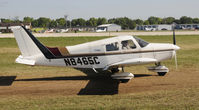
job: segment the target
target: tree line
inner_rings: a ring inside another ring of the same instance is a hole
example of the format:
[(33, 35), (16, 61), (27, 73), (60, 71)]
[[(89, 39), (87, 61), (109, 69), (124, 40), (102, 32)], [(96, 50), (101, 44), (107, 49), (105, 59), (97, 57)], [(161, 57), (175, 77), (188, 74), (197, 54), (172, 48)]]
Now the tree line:
[(199, 18), (193, 18), (185, 16), (180, 17), (182, 18), (177, 19), (173, 17), (169, 17), (163, 18), (151, 16), (147, 20), (135, 19), (131, 19), (127, 17), (111, 18), (112, 19), (100, 18), (95, 18), (93, 17), (87, 20), (86, 20), (82, 18), (72, 19), (70, 22), (68, 19), (66, 23), (66, 20), (64, 18), (52, 19), (44, 17), (41, 17), (37, 19), (35, 19), (31, 17), (24, 17), (23, 20), (19, 20), (17, 17), (14, 19), (7, 19), (1, 18), (1, 22), (4, 23), (31, 23), (32, 25), (32, 27), (36, 27), (51, 28), (63, 28), (73, 26), (71, 27), (76, 27), (80, 26), (82, 27), (86, 26), (95, 27), (102, 24), (109, 24), (113, 23), (116, 24), (121, 25), (122, 29), (133, 29), (137, 26), (135, 25), (145, 25), (164, 24), (171, 24), (174, 22), (178, 24), (199, 24)]

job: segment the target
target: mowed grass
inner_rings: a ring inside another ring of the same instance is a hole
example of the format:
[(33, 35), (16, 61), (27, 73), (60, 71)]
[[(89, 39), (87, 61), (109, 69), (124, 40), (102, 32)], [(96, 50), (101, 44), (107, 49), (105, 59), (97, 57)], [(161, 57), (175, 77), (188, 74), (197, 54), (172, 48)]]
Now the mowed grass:
[[(141, 110), (151, 110), (155, 109), (160, 110), (174, 109), (183, 110), (195, 110), (199, 109), (199, 87), (188, 87), (184, 88), (177, 88), (173, 90), (148, 91), (147, 92), (135, 93), (112, 95), (106, 95), (102, 96), (98, 95), (88, 96), (90, 95), (83, 96), (71, 95), (73, 96), (55, 95), (34, 96), (24, 95), (0, 95), (0, 109), (5, 110), (12, 110), (16, 109), (23, 110), (52, 110), (79, 109), (97, 109), (130, 110), (134, 109)], [(10, 76), (15, 75), (19, 78), (49, 77), (58, 76), (66, 76), (85, 75), (78, 71), (71, 68), (55, 67), (43, 67), (39, 66), (35, 67), (18, 64), (14, 63), (17, 56), (21, 55), (14, 38), (0, 38), (0, 76)], [(175, 64), (173, 60), (167, 61), (163, 63), (170, 68), (170, 71), (179, 72), (185, 69), (191, 72), (193, 71), (199, 74), (199, 36), (195, 35), (191, 35), (187, 36), (177, 36), (177, 45), (182, 48), (177, 52), (178, 60), (178, 70), (175, 69)], [(54, 38), (50, 37), (48, 38), (38, 38), (41, 42), (48, 46), (61, 46), (72, 45), (86, 42), (101, 39), (108, 37), (71, 37), (67, 38), (63, 37)], [(172, 36), (137, 36), (149, 42), (172, 43)], [(146, 69), (145, 66), (137, 66), (133, 67), (128, 67), (124, 70), (126, 71), (139, 74), (146, 73)]]
[(38, 97), (38, 96), (33, 97), (15, 96), (10, 96), (2, 98), (1, 97), (0, 103), (1, 107), (0, 109), (5, 110), (59, 110), (69, 110), (73, 109), (84, 110), (92, 110), (96, 109), (101, 110), (151, 110), (198, 110), (199, 106), (198, 104), (199, 94), (198, 96), (199, 89), (197, 88), (191, 88), (189, 89), (184, 89), (172, 91), (167, 91), (149, 92), (133, 94), (117, 95), (109, 96), (111, 95), (96, 96), (98, 95), (86, 96), (42, 96)]

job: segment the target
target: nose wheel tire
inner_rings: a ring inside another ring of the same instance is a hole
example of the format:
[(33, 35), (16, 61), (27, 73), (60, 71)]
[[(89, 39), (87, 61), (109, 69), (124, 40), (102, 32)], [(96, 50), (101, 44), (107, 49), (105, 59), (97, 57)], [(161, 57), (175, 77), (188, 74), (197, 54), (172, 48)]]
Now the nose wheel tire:
[(159, 76), (165, 76), (167, 72), (157, 72)]

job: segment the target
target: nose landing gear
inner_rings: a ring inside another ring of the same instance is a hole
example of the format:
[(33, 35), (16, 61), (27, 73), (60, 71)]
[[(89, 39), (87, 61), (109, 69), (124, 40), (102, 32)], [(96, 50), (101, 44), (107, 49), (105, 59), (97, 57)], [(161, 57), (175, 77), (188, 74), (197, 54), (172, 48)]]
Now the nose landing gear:
[(157, 72), (157, 73), (159, 76), (163, 76), (166, 75), (167, 72), (169, 72), (169, 70), (166, 66), (162, 66), (160, 62), (154, 64), (157, 66), (148, 67), (149, 72), (150, 71)]

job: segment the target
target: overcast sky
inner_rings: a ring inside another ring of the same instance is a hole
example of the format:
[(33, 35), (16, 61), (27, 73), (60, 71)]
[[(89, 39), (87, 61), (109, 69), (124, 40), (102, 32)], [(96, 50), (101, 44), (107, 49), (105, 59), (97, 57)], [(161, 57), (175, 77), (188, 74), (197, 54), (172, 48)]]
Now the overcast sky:
[(0, 0), (0, 18), (9, 18), (11, 19), (18, 15), (20, 19), (21, 19), (26, 16), (35, 17), (33, 18), (44, 17), (48, 17), (52, 19), (54, 19), (62, 17), (66, 14), (68, 14), (70, 19), (78, 18), (82, 18), (87, 19), (91, 17), (102, 17), (109, 18), (122, 17), (126, 17), (124, 16), (134, 19), (142, 19), (144, 20), (151, 16), (164, 17), (172, 16), (173, 17), (178, 18), (182, 16), (199, 17), (199, 0)]

